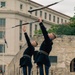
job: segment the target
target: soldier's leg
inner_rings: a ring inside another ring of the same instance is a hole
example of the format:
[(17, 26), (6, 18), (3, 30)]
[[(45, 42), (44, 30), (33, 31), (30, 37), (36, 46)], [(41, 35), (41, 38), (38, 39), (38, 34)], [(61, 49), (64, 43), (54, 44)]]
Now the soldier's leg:
[(25, 65), (23, 68), (23, 75), (27, 75), (27, 69)]
[(46, 75), (49, 75), (49, 67), (47, 66), (45, 66), (45, 69)]
[(43, 64), (40, 64), (39, 67), (40, 75), (44, 75), (43, 66)]
[(28, 67), (28, 75), (31, 75), (31, 68), (33, 67), (29, 66)]

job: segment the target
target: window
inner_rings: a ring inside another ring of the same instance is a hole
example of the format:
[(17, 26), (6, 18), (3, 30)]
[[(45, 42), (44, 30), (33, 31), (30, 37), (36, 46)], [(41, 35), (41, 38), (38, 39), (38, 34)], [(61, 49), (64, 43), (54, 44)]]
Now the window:
[(20, 33), (20, 42), (22, 39), (22, 33)]
[(32, 9), (32, 7), (29, 8)]
[(45, 11), (45, 20), (47, 17), (47, 13)]
[(65, 19), (65, 24), (67, 22)]
[(57, 23), (59, 23), (59, 17), (57, 17)]
[(70, 66), (70, 72), (75, 72), (75, 58), (71, 61)]
[(63, 23), (63, 19), (61, 19), (61, 23)]
[(20, 10), (24, 9), (23, 8), (23, 5), (21, 3), (20, 5)]
[(53, 22), (55, 22), (55, 16), (53, 16)]
[(20, 51), (22, 49), (22, 45), (20, 45)]
[[(29, 8), (32, 9), (32, 7)], [(33, 12), (29, 13), (32, 14), (32, 13)]]
[(5, 27), (5, 25), (6, 19), (4, 18), (0, 18), (0, 27)]
[(37, 16), (37, 11), (35, 11), (35, 16)]
[(30, 37), (32, 37), (32, 24), (30, 24)]
[(37, 25), (35, 25), (35, 32), (37, 29)]
[(5, 45), (1, 44), (0, 45), (0, 53), (5, 53)]
[(20, 38), (19, 38), (21, 42), (22, 38), (22, 21), (20, 19)]
[(0, 73), (4, 73), (5, 71), (5, 65), (0, 65)]
[(51, 14), (49, 14), (49, 20), (51, 20)]
[(4, 2), (0, 2), (0, 7), (5, 7), (6, 5), (6, 3)]
[(0, 39), (2, 39), (4, 34), (4, 32), (2, 31), (0, 31)]
[(57, 63), (57, 56), (49, 56), (51, 63)]
[(42, 11), (40, 11), (40, 17), (42, 17)]

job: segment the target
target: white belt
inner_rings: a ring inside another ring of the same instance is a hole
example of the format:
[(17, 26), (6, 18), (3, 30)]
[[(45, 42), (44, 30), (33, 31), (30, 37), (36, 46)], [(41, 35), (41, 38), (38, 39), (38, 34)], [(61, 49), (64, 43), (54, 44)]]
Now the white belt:
[(22, 55), (30, 58), (31, 58), (29, 55), (25, 54), (26, 55)]
[(40, 50), (40, 52), (46, 55), (48, 55), (48, 53), (42, 50)]

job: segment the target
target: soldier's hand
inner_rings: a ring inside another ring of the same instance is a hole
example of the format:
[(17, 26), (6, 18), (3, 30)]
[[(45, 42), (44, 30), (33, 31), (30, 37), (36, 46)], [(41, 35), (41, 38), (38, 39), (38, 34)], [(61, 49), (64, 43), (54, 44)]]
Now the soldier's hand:
[(41, 22), (43, 21), (42, 18), (39, 18), (38, 21)]
[(23, 32), (26, 32), (26, 26), (23, 26)]

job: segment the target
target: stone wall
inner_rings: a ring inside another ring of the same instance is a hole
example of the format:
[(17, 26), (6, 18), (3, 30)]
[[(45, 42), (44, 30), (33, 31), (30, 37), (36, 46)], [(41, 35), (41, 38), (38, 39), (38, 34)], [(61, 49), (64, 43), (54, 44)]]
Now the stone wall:
[[(59, 36), (52, 42), (54, 42), (52, 52), (51, 50), (50, 56), (57, 56), (57, 63), (56, 64), (52, 64), (50, 70), (51, 75), (75, 75), (75, 72), (70, 72), (70, 65), (71, 61), (75, 58), (75, 36), (67, 36), (63, 35), (65, 36)], [(22, 69), (19, 68), (19, 60), (22, 55), (24, 50), (26, 47), (26, 45), (15, 57), (12, 61), (8, 66), (8, 71), (9, 75), (14, 75), (12, 74), (17, 75), (15, 74), (19, 75), (22, 75)], [(37, 48), (36, 49), (36, 50), (40, 48), (39, 47), (42, 41), (43, 41), (43, 37), (39, 35), (40, 36), (34, 36), (34, 39), (38, 41), (39, 39), (39, 44)], [(33, 71), (33, 75), (36, 75), (37, 71), (35, 64), (34, 65), (32, 71)]]

